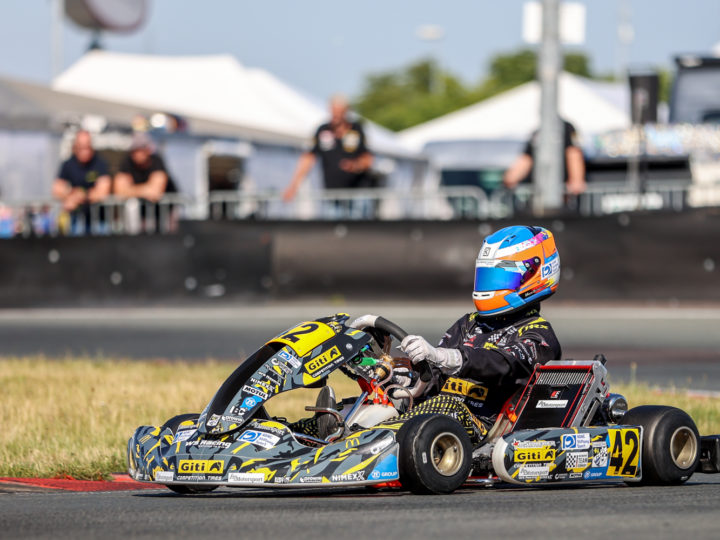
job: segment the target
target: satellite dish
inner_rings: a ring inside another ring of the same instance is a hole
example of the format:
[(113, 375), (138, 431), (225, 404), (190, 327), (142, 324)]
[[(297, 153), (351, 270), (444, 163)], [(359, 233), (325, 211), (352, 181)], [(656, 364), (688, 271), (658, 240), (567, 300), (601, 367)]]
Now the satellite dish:
[(83, 27), (98, 31), (103, 30), (118, 32), (131, 32), (137, 29), (144, 22), (147, 10), (147, 0), (65, 0), (65, 12), (75, 23)]

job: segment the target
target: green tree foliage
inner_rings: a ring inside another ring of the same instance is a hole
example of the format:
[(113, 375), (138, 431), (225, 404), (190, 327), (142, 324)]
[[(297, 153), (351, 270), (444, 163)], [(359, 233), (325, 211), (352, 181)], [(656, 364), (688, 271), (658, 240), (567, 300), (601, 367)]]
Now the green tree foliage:
[[(487, 98), (534, 79), (536, 71), (537, 57), (535, 51), (528, 49), (493, 57), (490, 63), (488, 76), (477, 85), (468, 85), (452, 74), (442, 69), (434, 59), (422, 59), (400, 70), (367, 75), (361, 92), (354, 103), (355, 109), (362, 115), (394, 131), (398, 131), (443, 115)], [(584, 53), (567, 53), (565, 57), (564, 66), (567, 71), (586, 77), (591, 77), (590, 61)]]

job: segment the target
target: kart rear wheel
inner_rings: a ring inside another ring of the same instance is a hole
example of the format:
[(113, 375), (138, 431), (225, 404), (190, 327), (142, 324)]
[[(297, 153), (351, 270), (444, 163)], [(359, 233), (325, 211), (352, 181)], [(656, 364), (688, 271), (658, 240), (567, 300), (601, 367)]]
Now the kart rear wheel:
[(407, 421), (398, 432), (400, 481), (404, 487), (417, 494), (427, 494), (431, 493), (444, 494), (451, 493), (462, 485), (469, 476), (472, 457), (472, 448), (469, 436), (461, 425), (450, 417), (439, 415), (420, 415)]
[(624, 415), (621, 421), (623, 425), (639, 425), (643, 427), (642, 471), (642, 480), (638, 482), (627, 482), (631, 485), (670, 485), (683, 483), (689, 479), (695, 470), (700, 455), (700, 438), (696, 425), (690, 416), (682, 410), (673, 407), (648, 405), (633, 408)]
[(184, 495), (189, 494), (197, 494), (210, 492), (216, 489), (219, 486), (194, 486), (180, 485), (166, 484), (166, 487), (170, 490), (178, 494)]

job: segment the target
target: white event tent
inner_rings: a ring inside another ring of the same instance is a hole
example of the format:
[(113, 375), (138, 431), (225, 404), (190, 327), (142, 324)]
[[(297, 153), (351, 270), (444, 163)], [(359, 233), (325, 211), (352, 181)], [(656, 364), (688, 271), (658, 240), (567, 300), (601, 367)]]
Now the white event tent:
[[(496, 96), (401, 132), (400, 137), (409, 147), (417, 150), (426, 149), (440, 168), (495, 166), (507, 167), (539, 124), (540, 100), (540, 85), (534, 80)], [(612, 130), (627, 128), (630, 124), (629, 91), (626, 84), (599, 82), (563, 72), (559, 78), (559, 114), (574, 125), (582, 141), (588, 142), (595, 135)]]
[[(314, 130), (328, 118), (327, 108), (263, 69), (245, 67), (230, 55), (190, 56), (160, 56), (129, 54), (105, 51), (90, 51), (53, 81), (52, 88), (62, 92), (174, 114), (197, 120), (189, 123), (191, 132), (197, 134), (199, 125), (225, 128), (206, 135), (220, 135), (241, 140), (246, 174), (258, 189), (281, 189), (287, 185), (301, 150), (306, 147)], [(388, 174), (388, 186), (402, 189), (425, 182), (429, 176), (425, 173), (427, 162), (418, 152), (408, 148), (395, 134), (369, 122), (364, 122), (369, 146), (378, 157), (376, 161), (381, 171)], [(163, 150), (169, 163), (175, 166), (173, 171), (183, 191), (199, 196), (206, 189), (196, 156), (185, 147), (174, 149), (166, 143)], [(306, 184), (312, 187), (320, 187), (319, 173), (316, 169)]]

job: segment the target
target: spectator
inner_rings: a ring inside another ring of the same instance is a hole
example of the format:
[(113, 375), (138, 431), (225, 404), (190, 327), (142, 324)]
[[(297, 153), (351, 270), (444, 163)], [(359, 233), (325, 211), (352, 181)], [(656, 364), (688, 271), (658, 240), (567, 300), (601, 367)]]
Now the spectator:
[(172, 193), (176, 192), (175, 186), (167, 171), (164, 162), (160, 156), (155, 153), (155, 146), (151, 138), (146, 133), (136, 133), (132, 140), (129, 153), (122, 162), (118, 172), (115, 177), (114, 191), (117, 196), (124, 199), (135, 198), (154, 203), (160, 200), (165, 193)]
[[(584, 192), (586, 188), (584, 155), (577, 141), (577, 134), (574, 127), (568, 122), (563, 120), (563, 129), (564, 133), (563, 142), (564, 153), (563, 166), (563, 175), (567, 192), (571, 195), (578, 195)], [(527, 143), (522, 153), (504, 174), (503, 181), (506, 187), (513, 189), (521, 182), (532, 177), (534, 161), (534, 147), (538, 134), (536, 130)]]
[(325, 189), (341, 189), (363, 187), (367, 186), (369, 181), (369, 170), (374, 160), (366, 145), (365, 135), (360, 123), (348, 119), (349, 107), (345, 97), (335, 96), (330, 102), (331, 121), (320, 126), (315, 133), (312, 148), (301, 156), (291, 182), (283, 194), (283, 199), (288, 202), (294, 198), (300, 186), (316, 162), (318, 156), (321, 161)]
[(111, 182), (107, 164), (103, 158), (95, 153), (90, 133), (84, 130), (77, 131), (72, 148), (73, 155), (61, 165), (58, 175), (53, 183), (52, 190), (53, 197), (61, 201), (64, 209), (71, 213), (73, 229), (83, 228), (83, 232), (89, 228), (90, 212), (89, 205), (101, 202), (109, 196), (111, 188)]

